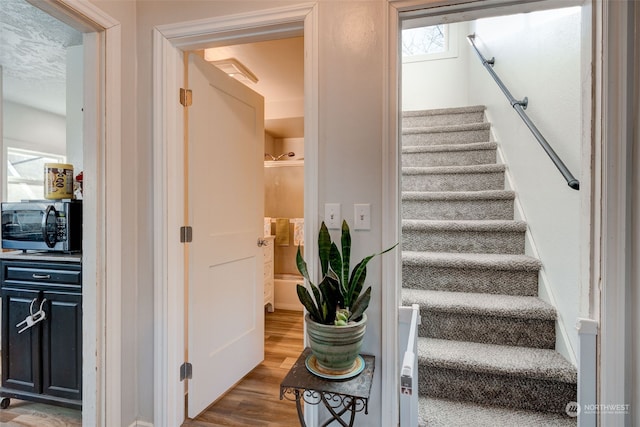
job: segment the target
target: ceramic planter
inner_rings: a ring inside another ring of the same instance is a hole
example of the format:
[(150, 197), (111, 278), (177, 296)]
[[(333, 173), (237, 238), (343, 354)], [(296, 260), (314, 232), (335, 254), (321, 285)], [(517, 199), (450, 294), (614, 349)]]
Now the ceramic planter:
[(313, 354), (316, 358), (317, 366), (328, 375), (340, 375), (348, 373), (354, 369), (356, 361), (361, 349), (367, 322), (367, 317), (365, 313), (359, 322), (355, 322), (344, 326), (327, 325), (318, 323), (312, 320), (308, 313), (306, 319), (307, 331), (309, 339), (309, 345)]

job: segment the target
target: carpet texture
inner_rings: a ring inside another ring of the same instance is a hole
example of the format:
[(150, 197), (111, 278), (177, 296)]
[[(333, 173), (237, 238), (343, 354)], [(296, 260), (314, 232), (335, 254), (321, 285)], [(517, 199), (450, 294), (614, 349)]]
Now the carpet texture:
[(576, 421), (565, 414), (566, 403), (576, 400), (577, 373), (575, 367), (554, 350), (556, 337), (556, 309), (537, 297), (540, 261), (524, 254), (527, 223), (514, 220), (514, 192), (505, 190), (505, 165), (496, 163), (497, 144), (490, 139), (491, 124), (484, 121), (484, 106), (404, 112), (402, 136), (402, 247), (403, 305), (419, 304), (422, 318), (418, 341), (420, 412), (420, 425), (439, 426), (501, 426), (576, 425)]

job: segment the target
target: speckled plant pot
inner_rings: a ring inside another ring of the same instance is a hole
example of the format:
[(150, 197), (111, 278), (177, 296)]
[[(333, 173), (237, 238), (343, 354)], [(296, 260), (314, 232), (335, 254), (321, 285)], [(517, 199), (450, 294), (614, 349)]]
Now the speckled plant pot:
[(316, 358), (316, 362), (319, 368), (326, 373), (332, 375), (339, 375), (347, 373), (353, 370), (357, 358), (360, 352), (366, 328), (367, 318), (365, 313), (360, 321), (344, 326), (327, 325), (318, 323), (312, 320), (307, 313), (306, 318), (307, 331), (309, 339), (309, 345), (313, 354)]

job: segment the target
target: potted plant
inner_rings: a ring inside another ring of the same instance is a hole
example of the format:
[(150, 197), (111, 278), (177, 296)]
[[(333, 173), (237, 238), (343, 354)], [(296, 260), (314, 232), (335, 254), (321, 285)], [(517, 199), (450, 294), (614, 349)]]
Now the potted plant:
[(296, 259), (297, 267), (302, 276), (308, 281), (311, 292), (303, 285), (297, 284), (297, 293), (300, 301), (307, 310), (306, 318), (310, 349), (315, 359), (312, 371), (330, 376), (339, 376), (348, 375), (355, 370), (366, 327), (367, 317), (365, 313), (371, 299), (371, 287), (364, 288), (367, 264), (377, 255), (381, 255), (393, 249), (397, 244), (381, 252), (367, 256), (350, 269), (351, 259), (351, 236), (347, 222), (343, 220), (341, 234), (341, 250), (332, 240), (326, 225), (322, 222), (318, 237), (318, 248), (321, 271), (321, 279), (318, 285), (314, 284), (309, 276), (307, 266), (298, 247)]

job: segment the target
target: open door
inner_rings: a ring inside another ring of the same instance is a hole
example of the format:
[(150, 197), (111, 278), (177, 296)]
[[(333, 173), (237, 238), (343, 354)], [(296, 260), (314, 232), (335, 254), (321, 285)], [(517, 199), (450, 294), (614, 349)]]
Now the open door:
[(188, 246), (188, 313), (187, 317), (188, 359), (192, 367), (192, 378), (188, 382), (188, 417), (195, 417), (264, 359), (263, 256), (257, 241), (263, 236), (263, 210), (264, 100), (261, 96), (192, 53), (189, 58), (188, 83), (192, 91), (192, 104), (188, 109), (188, 219), (193, 231), (192, 241)]

